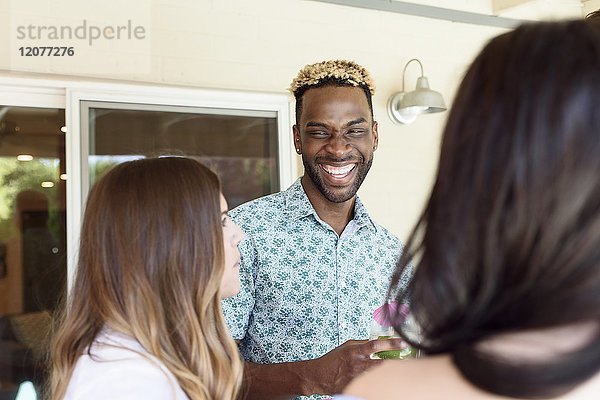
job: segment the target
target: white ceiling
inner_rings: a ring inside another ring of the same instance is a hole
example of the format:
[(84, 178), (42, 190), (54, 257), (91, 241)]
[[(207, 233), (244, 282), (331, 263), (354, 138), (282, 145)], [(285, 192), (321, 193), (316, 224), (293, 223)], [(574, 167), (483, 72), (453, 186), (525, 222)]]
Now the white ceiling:
[(515, 8), (524, 8), (528, 7), (535, 8), (560, 8), (567, 7), (582, 8), (584, 1), (578, 0), (491, 0), (493, 13), (500, 13), (508, 11)]
[(491, 0), (492, 6), (492, 13), (499, 16), (534, 20), (562, 18), (579, 18), (583, 17), (582, 12), (585, 1), (581, 0)]
[[(564, 18), (579, 18), (583, 16), (582, 11), (584, 6), (589, 0), (407, 0), (403, 1), (397, 0), (393, 0), (392, 2), (410, 3), (428, 6), (488, 15), (492, 15), (509, 18), (533, 20)], [(369, 0), (367, 0), (363, 3), (369, 3)]]
[(328, 3), (424, 17), (481, 25), (499, 26), (506, 28), (512, 28), (524, 21), (581, 18), (591, 11), (600, 8), (600, 0), (406, 0), (312, 0)]
[[(530, 15), (552, 13), (561, 15), (574, 13), (580, 15), (582, 6), (589, 0), (408, 0), (404, 1), (398, 0), (392, 0), (396, 2), (410, 3), (470, 12), (501, 16), (509, 16), (506, 14), (516, 14), (522, 19), (526, 15)], [(370, 2), (368, 0), (364, 3)]]

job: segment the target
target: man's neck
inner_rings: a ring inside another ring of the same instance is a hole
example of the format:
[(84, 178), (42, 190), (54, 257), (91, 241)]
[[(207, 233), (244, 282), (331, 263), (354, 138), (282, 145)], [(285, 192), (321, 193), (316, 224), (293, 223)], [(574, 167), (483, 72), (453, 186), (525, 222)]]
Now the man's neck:
[(307, 175), (304, 175), (301, 181), (304, 190), (309, 200), (319, 217), (334, 229), (339, 237), (349, 222), (354, 216), (354, 209), (356, 196), (344, 202), (340, 203), (331, 202), (326, 198), (322, 194)]

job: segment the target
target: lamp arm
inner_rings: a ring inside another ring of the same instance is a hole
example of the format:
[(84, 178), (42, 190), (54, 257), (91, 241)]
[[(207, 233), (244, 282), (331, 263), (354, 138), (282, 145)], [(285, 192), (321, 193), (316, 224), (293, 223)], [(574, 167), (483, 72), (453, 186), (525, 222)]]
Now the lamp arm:
[(405, 84), (405, 72), (408, 66), (411, 62), (415, 61), (419, 64), (421, 71), (421, 77), (425, 76), (424, 75), (422, 63), (417, 59), (415, 58), (411, 59), (405, 64), (403, 71), (402, 78), (402, 91), (406, 91)]

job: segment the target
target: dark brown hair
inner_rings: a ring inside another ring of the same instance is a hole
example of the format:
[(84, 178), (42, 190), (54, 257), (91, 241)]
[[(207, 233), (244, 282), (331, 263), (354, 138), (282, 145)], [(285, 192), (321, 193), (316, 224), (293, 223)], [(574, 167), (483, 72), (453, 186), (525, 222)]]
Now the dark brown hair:
[[(557, 357), (543, 365), (515, 365), (478, 350), (477, 341), (503, 333), (557, 327), (582, 322), (600, 322), (600, 88), (600, 32), (597, 26), (581, 21), (564, 21), (524, 25), (489, 42), (470, 67), (460, 86), (444, 131), (437, 176), (428, 202), (407, 243), (408, 250), (400, 261), (389, 291), (397, 301), (410, 301), (412, 314), (423, 329), (422, 349), (430, 353), (450, 353), (459, 369), (470, 381), (484, 389), (501, 395), (519, 397), (546, 397), (563, 393), (596, 373), (600, 368), (600, 334), (578, 351)], [(406, 290), (399, 289), (399, 277), (413, 258), (415, 265), (414, 277)]]

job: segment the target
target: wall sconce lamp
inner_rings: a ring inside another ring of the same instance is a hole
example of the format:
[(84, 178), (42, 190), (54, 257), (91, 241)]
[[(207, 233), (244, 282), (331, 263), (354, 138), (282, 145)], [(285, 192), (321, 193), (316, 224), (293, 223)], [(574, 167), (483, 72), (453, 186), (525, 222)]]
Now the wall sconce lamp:
[[(403, 70), (402, 77), (402, 91), (393, 94), (389, 99), (387, 105), (388, 114), (391, 120), (398, 125), (413, 123), (418, 115), (426, 113), (434, 113), (444, 111), (447, 109), (441, 93), (434, 91), (429, 88), (428, 80), (423, 73), (423, 67), (421, 63), (418, 59), (411, 59), (406, 64)], [(415, 60), (420, 66), (421, 70), (421, 75), (417, 81), (415, 91), (405, 92), (405, 72), (409, 64)]]

